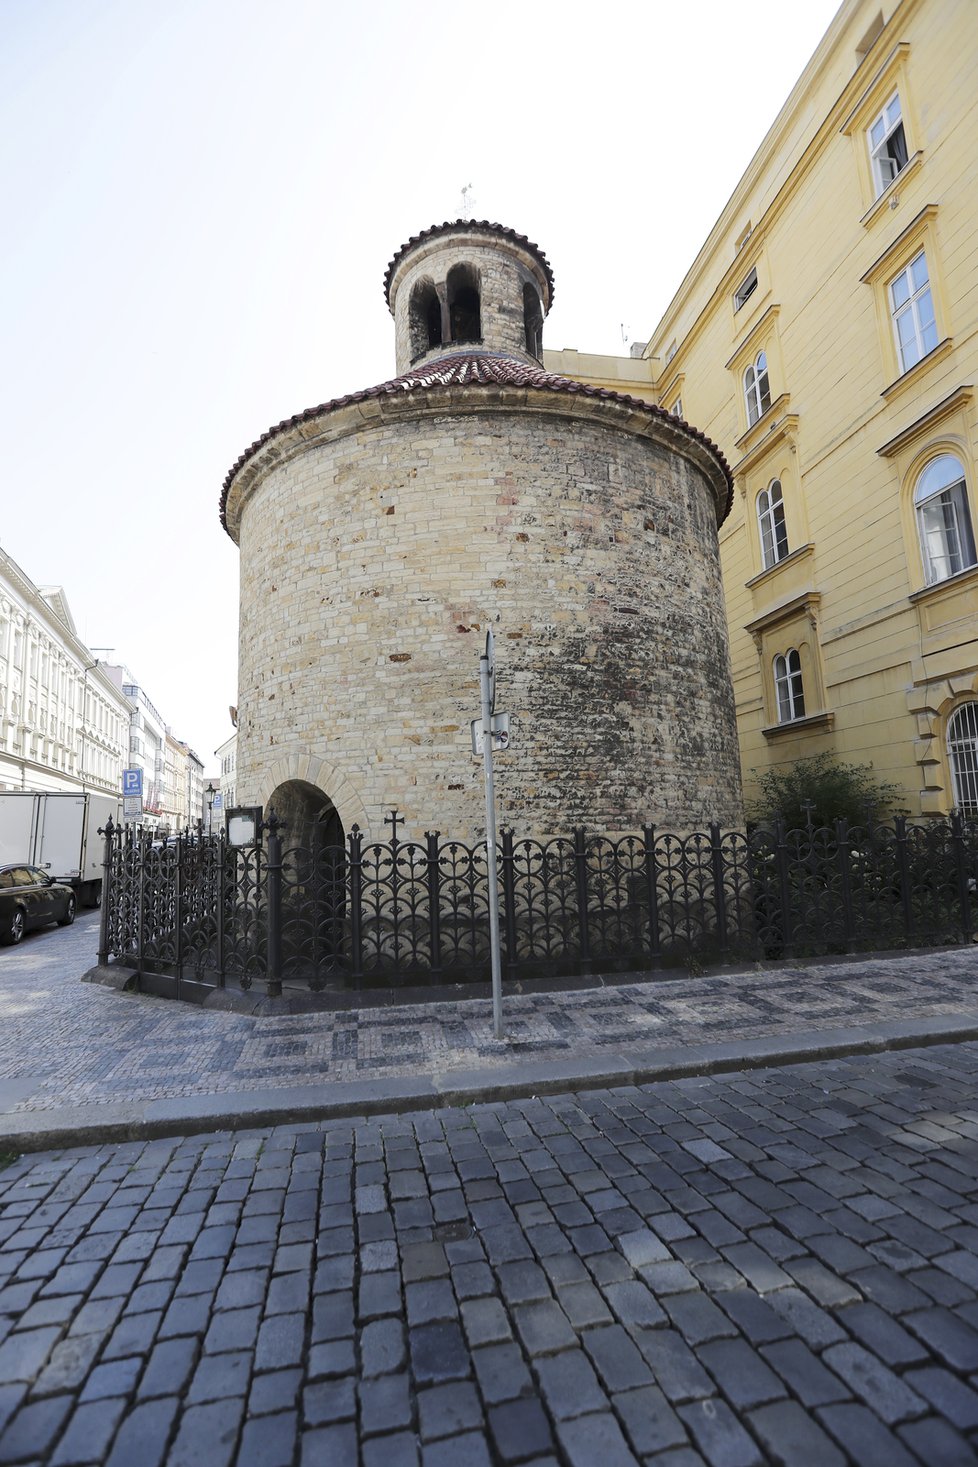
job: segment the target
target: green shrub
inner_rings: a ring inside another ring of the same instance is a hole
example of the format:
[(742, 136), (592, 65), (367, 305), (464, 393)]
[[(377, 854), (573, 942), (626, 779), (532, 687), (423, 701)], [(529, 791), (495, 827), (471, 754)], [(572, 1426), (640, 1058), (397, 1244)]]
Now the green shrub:
[(816, 827), (832, 826), (837, 819), (845, 819), (850, 825), (860, 826), (900, 812), (895, 804), (902, 792), (899, 786), (878, 776), (871, 766), (848, 763), (829, 753), (821, 753), (790, 765), (772, 768), (761, 773), (753, 771), (759, 786), (759, 795), (748, 803), (748, 818), (752, 824), (769, 824), (780, 816), (788, 829), (805, 827), (809, 822)]

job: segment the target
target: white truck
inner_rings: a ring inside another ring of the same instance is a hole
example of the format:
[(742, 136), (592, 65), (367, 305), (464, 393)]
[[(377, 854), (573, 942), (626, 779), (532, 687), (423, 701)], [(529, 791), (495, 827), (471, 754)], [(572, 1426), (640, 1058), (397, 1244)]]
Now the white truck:
[(121, 817), (121, 802), (118, 797), (89, 792), (60, 792), (2, 791), (0, 795), (0, 865), (22, 863), (41, 867), (52, 877), (73, 886), (79, 905), (100, 906), (104, 844), (98, 832), (111, 817), (117, 824)]

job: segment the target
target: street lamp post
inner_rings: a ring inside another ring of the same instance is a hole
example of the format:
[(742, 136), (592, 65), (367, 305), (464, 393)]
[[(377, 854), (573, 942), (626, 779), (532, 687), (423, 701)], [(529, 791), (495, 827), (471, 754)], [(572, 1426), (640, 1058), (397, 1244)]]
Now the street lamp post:
[(217, 790), (211, 781), (206, 788), (205, 792), (207, 797), (208, 811), (207, 831), (209, 836), (213, 835), (212, 824), (212, 813), (214, 800)]

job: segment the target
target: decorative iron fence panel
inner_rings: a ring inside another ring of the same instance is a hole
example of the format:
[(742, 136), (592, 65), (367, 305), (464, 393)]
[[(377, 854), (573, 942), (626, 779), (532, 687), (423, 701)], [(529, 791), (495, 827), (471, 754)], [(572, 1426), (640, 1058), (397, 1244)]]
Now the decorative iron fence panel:
[[(583, 831), (543, 841), (502, 833), (498, 862), (504, 971), (509, 979), (578, 972), (701, 966), (704, 962), (799, 957), (971, 940), (978, 918), (978, 823), (956, 815), (945, 820), (787, 830), (781, 824), (748, 832), (711, 830), (683, 836), (645, 826), (641, 833), (612, 838)], [(114, 958), (153, 978), (157, 990), (197, 997), (214, 987), (317, 990), (377, 985), (485, 980), (489, 972), (488, 886), (485, 844), (470, 845), (429, 832), (422, 841), (399, 839), (395, 811), (388, 841), (365, 842), (355, 826), (344, 847), (283, 847), (277, 821), (270, 815), (265, 845), (232, 847), (221, 837), (188, 834), (162, 843), (141, 832), (108, 827), (106, 834), (100, 962)]]

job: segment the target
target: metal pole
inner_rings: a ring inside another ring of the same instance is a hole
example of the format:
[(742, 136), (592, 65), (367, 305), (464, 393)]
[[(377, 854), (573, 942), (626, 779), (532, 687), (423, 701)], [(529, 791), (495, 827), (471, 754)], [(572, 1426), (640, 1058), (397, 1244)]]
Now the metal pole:
[(490, 688), (490, 658), (492, 651), (492, 630), (487, 633), (486, 651), (480, 658), (480, 683), (482, 734), (485, 778), (487, 866), (494, 1037), (498, 1042), (503, 1039), (502, 1022), (501, 968), (496, 842), (496, 822), (494, 792), (491, 725), (492, 703)]

